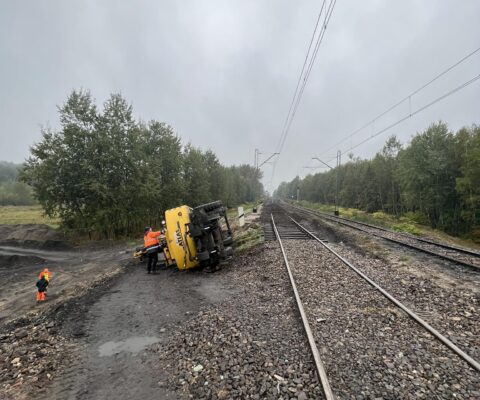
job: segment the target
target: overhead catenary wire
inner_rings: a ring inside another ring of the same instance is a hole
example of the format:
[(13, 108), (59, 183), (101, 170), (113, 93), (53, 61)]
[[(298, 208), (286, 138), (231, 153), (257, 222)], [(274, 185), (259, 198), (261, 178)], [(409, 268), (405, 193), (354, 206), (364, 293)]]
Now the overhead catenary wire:
[(391, 124), (358, 143), (352, 146), (347, 149), (342, 151), (342, 153), (346, 153), (358, 147), (372, 139), (387, 131), (403, 122), (425, 110), (435, 104), (472, 84), (480, 79), (480, 73), (471, 79), (438, 97), (432, 101), (413, 111)]
[(329, 4), (327, 9), (325, 13), (324, 21), (318, 37), (311, 57), (310, 58), (309, 65), (305, 73), (301, 88), (300, 89), (296, 98), (295, 105), (291, 113), (289, 121), (284, 133), (280, 148), (278, 152), (281, 153), (294, 118), (302, 97), (312, 69), (321, 44), (324, 36), (335, 5), (337, 0), (332, 0)]
[[(410, 112), (405, 116), (376, 132), (371, 134), (371, 135), (360, 142), (354, 145), (352, 145), (348, 148), (341, 151), (342, 155), (343, 154), (347, 153), (359, 147), (365, 143), (371, 140), (385, 132), (395, 127), (405, 121), (425, 110), (437, 103), (443, 100), (461, 90), (474, 83), (480, 79), (480, 73), (469, 80), (456, 87), (415, 110)], [(328, 163), (336, 159), (335, 155), (326, 161)]]
[(318, 27), (325, 4), (327, 0), (324, 0), (317, 18), (315, 26), (308, 48), (302, 68), (299, 76), (291, 103), (283, 126), (282, 131), (277, 148), (281, 145), (286, 127), (290, 118), (290, 115), (295, 102), (302, 78), (304, 74), (305, 70), (309, 57), (313, 42), (315, 38)]
[(354, 131), (332, 146), (326, 149), (318, 155), (325, 154), (333, 149), (338, 148), (339, 145), (350, 139), (357, 134), (367, 127), (375, 123), (375, 121), (382, 117), (402, 104), (406, 101), (411, 99), (415, 95), (422, 91), (433, 83), (458, 66), (479, 52), (480, 52), (480, 46), (474, 50), (466, 55), (422, 85), (421, 86), (405, 96), (394, 104)]
[[(337, 0), (330, 0), (324, 14), (325, 14), (320, 30), (318, 28), (326, 4), (326, 0), (324, 0), (318, 15), (315, 26), (298, 80), (296, 86), (294, 93), (282, 130), (277, 147), (277, 153), (281, 154), (292, 123), (302, 97), (312, 69), (320, 46), (322, 42), (334, 8)], [(278, 156), (273, 163), (272, 173), (270, 183), (273, 183), (278, 160)], [(317, 38), (312, 51), (312, 45), (316, 37)]]

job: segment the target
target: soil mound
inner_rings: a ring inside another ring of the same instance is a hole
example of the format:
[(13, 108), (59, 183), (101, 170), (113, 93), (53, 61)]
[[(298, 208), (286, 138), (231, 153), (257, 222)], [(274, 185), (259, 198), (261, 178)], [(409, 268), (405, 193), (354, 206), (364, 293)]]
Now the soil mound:
[(42, 264), (45, 263), (45, 259), (35, 256), (13, 255), (0, 254), (0, 268), (19, 266)]
[(67, 240), (62, 234), (48, 226), (43, 224), (20, 224), (16, 225), (0, 225), (0, 244), (11, 246), (20, 246), (40, 249), (57, 250), (61, 250), (68, 249), (72, 247)]

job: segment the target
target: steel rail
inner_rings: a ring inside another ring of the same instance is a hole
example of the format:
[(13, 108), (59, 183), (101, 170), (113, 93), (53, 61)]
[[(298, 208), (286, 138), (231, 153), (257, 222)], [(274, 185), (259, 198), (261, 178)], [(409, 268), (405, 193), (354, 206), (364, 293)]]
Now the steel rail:
[[(359, 226), (355, 226), (354, 224), (365, 225), (375, 229), (386, 231), (390, 233), (398, 234), (410, 239), (416, 240), (417, 238), (410, 237), (397, 232), (391, 231), (384, 228), (380, 228), (373, 225), (352, 221), (337, 217), (331, 216), (301, 207), (290, 205), (289, 206), (302, 212), (321, 217), (332, 221), (358, 230), (397, 244), (414, 249), (415, 250), (429, 254), (442, 259), (471, 268), (480, 272), (480, 266), (443, 254), (438, 253), (412, 244), (406, 243), (398, 239), (390, 238), (374, 232), (371, 232)], [(430, 244), (449, 249), (465, 252), (470, 252), (462, 249), (460, 250), (450, 246), (437, 243), (432, 241)], [(480, 257), (480, 255), (471, 251), (470, 253), (475, 256)]]
[(405, 238), (414, 240), (434, 245), (445, 249), (452, 250), (470, 255), (477, 257), (480, 257), (480, 252), (460, 247), (446, 244), (438, 242), (433, 240), (417, 237), (407, 234), (371, 224), (364, 222), (355, 221), (345, 218), (336, 216), (332, 216), (326, 213), (321, 212), (307, 209), (303, 207), (300, 207), (291, 205), (292, 207), (297, 208), (303, 210), (307, 210), (315, 214), (321, 215), (332, 220), (339, 220), (343, 222), (361, 225), (361, 226), (365, 226), (382, 231), (398, 235)]
[(304, 329), (307, 336), (310, 347), (315, 363), (317, 371), (326, 400), (335, 400), (326, 372), (325, 368), (321, 359), (319, 351), (317, 347), (301, 300), (297, 289), (293, 275), (291, 271), (286, 253), (274, 220), (273, 214), (271, 214), (271, 219), (272, 225), (283, 255), (284, 260), (296, 301), (298, 309), (300, 313)]
[(338, 258), (372, 286), (383, 294), (389, 300), (404, 311), (413, 319), (426, 329), (431, 334), (454, 352), (475, 369), (480, 372), (480, 363), (475, 360), (425, 321), (402, 303), (377, 284), (360, 270), (339, 254), (315, 235), (292, 218), (290, 218), (296, 225)]

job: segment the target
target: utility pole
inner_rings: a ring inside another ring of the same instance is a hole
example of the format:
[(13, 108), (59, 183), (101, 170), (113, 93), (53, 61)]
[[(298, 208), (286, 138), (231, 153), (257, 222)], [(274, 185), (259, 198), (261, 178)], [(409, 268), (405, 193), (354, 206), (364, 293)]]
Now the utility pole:
[[(255, 148), (254, 163), (255, 172), (254, 174), (254, 178), (257, 178), (258, 175), (262, 166), (268, 162), (274, 157), (280, 153), (276, 152), (271, 154), (269, 153), (262, 153), (258, 150), (260, 149)], [(270, 154), (270, 155), (266, 160), (261, 163), (260, 162), (260, 155), (263, 154)]]
[(341, 161), (341, 152), (339, 149), (337, 152), (337, 156), (336, 175), (336, 180), (335, 199), (335, 209), (334, 213), (337, 217), (339, 215), (338, 204), (338, 175), (340, 167)]
[[(335, 187), (335, 206), (334, 213), (337, 217), (339, 215), (338, 206), (338, 177), (339, 169), (341, 162), (341, 150), (337, 151), (336, 162), (336, 166)], [(330, 169), (331, 170), (335, 169), (333, 168), (329, 165), (323, 161), (316, 157), (311, 158), (320, 162)]]

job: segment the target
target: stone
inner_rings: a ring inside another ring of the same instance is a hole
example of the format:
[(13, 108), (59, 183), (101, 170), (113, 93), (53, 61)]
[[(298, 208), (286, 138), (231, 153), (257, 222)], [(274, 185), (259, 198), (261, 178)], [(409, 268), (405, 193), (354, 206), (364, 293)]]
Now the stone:
[(204, 369), (203, 365), (199, 364), (195, 366), (194, 365), (193, 370), (195, 372), (200, 372)]
[(305, 392), (301, 391), (297, 394), (297, 400), (307, 400), (307, 394), (306, 396)]
[(21, 330), (17, 332), (16, 331), (15, 336), (16, 338), (21, 339), (27, 336), (28, 336), (28, 332), (25, 330)]

